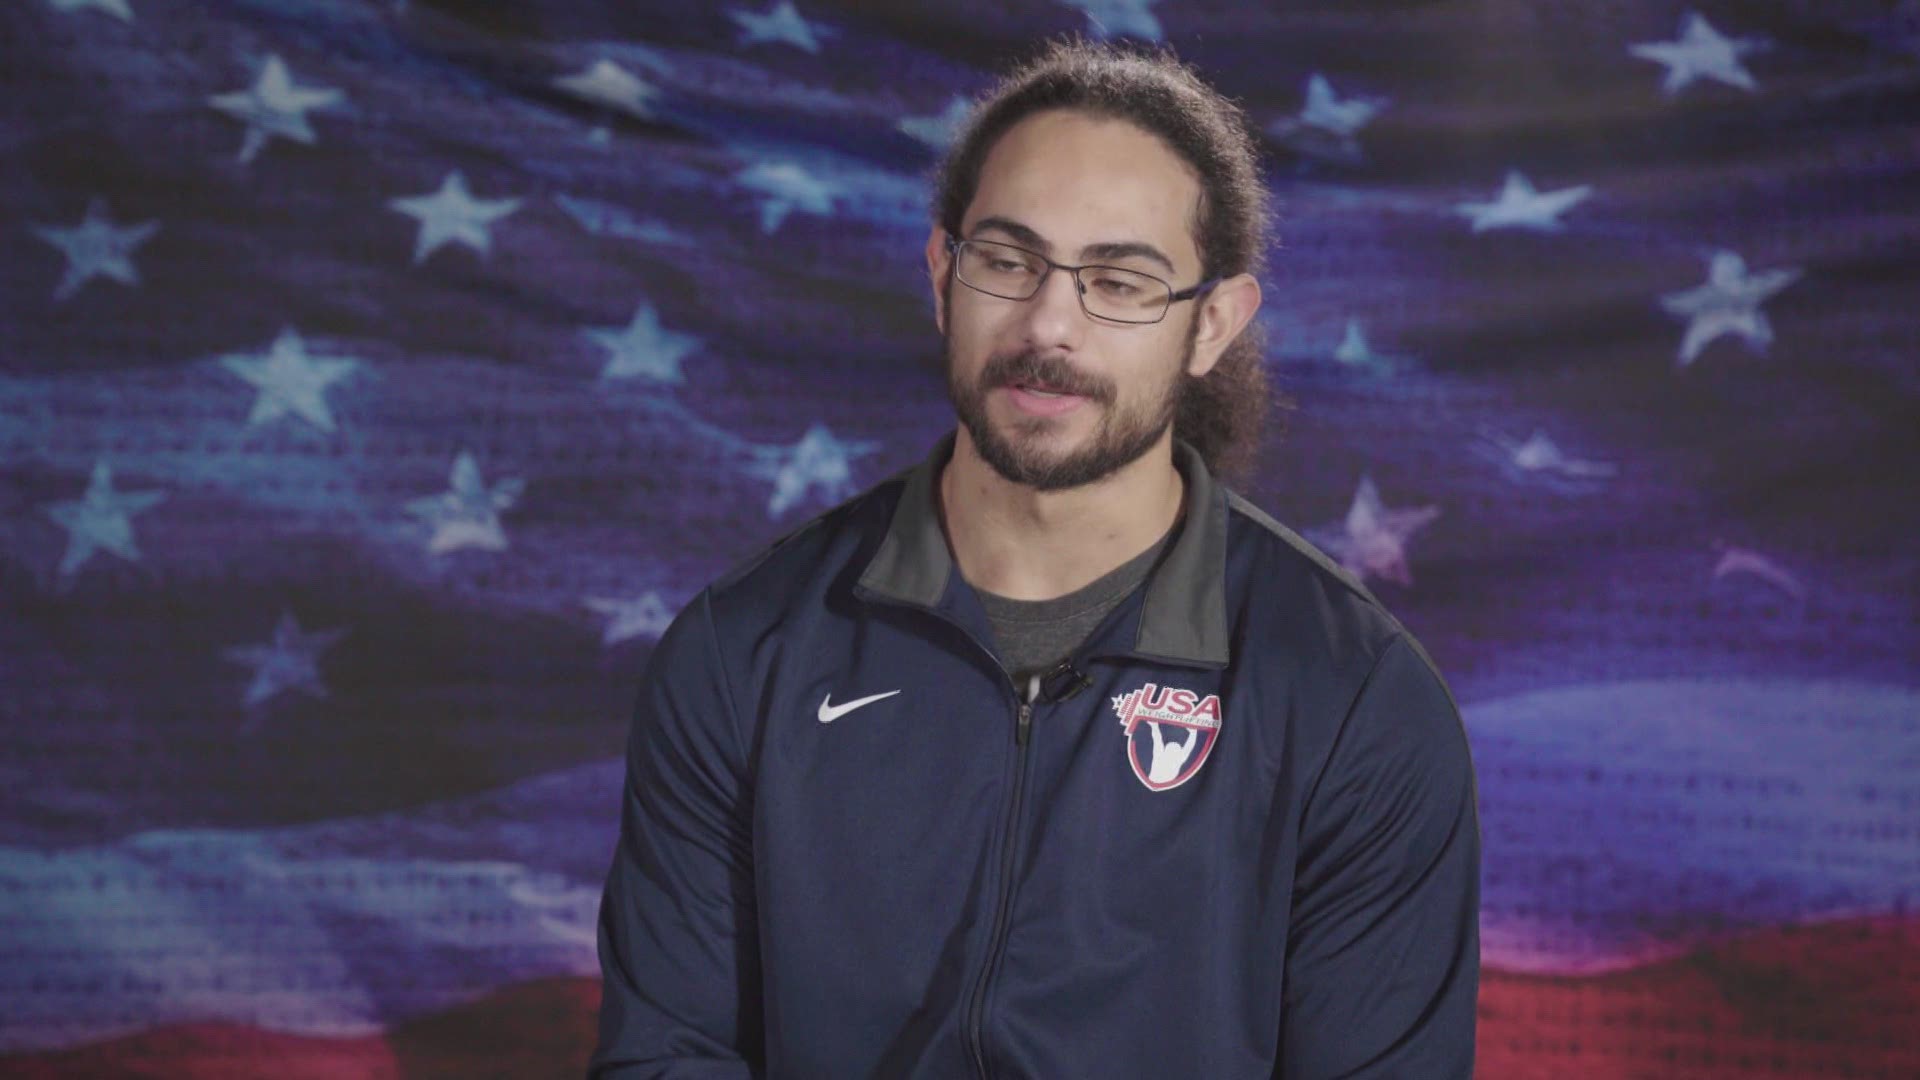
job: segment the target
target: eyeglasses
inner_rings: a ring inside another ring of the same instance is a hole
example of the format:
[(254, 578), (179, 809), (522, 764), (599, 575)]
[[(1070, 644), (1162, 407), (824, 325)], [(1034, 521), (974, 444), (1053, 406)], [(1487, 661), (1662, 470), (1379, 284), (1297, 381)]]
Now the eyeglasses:
[(1057, 269), (1072, 274), (1080, 304), (1086, 315), (1097, 320), (1126, 324), (1153, 324), (1163, 320), (1171, 303), (1201, 297), (1222, 279), (1214, 278), (1176, 292), (1168, 282), (1150, 274), (1112, 266), (1060, 264), (1030, 250), (999, 242), (973, 239), (961, 240), (948, 236), (946, 244), (959, 281), (978, 292), (1005, 299), (1025, 301), (1036, 295), (1049, 274)]

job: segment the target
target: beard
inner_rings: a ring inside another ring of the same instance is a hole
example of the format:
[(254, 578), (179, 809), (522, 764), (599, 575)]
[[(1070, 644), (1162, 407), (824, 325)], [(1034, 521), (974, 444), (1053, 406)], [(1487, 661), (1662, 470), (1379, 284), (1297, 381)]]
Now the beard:
[[(1046, 492), (1065, 490), (1097, 482), (1144, 456), (1173, 426), (1189, 377), (1186, 373), (1193, 350), (1197, 323), (1189, 330), (1181, 356), (1161, 385), (1123, 407), (1113, 381), (1080, 372), (1058, 357), (1044, 357), (1030, 350), (993, 356), (973, 381), (962, 380), (954, 360), (950, 333), (946, 343), (949, 399), (983, 460), (1006, 481)], [(992, 390), (1018, 384), (1037, 385), (1082, 397), (1101, 410), (1099, 421), (1084, 445), (1064, 452), (1049, 449), (1046, 442), (1069, 418), (1024, 417), (997, 428), (987, 413), (987, 399)]]

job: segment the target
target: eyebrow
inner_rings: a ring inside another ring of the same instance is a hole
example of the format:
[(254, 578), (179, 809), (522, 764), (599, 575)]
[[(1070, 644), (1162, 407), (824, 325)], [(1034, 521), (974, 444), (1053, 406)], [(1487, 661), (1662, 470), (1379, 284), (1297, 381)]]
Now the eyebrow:
[[(1145, 258), (1161, 264), (1170, 274), (1176, 271), (1169, 257), (1151, 244), (1138, 241), (1111, 241), (1087, 245), (1080, 250), (1080, 258), (1096, 260), (1115, 260), (1133, 257)], [(990, 216), (976, 223), (973, 231), (995, 230), (1008, 236), (1021, 245), (1051, 256), (1053, 246), (1033, 229), (1019, 222), (1004, 217)]]

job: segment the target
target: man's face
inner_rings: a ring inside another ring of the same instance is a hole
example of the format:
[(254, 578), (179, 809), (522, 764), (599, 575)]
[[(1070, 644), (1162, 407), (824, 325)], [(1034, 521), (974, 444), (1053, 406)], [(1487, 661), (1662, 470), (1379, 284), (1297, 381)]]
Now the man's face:
[[(954, 279), (937, 229), (928, 254), (938, 276), (940, 317), (945, 336), (949, 392), (959, 418), (983, 459), (1006, 480), (1041, 490), (1057, 490), (1089, 484), (1136, 460), (1166, 437), (1177, 409), (1183, 374), (1193, 369), (1194, 304), (1176, 303), (1158, 324), (1124, 325), (1093, 319), (1083, 311), (1071, 274), (1054, 270), (1026, 302), (986, 295)], [(1005, 242), (1068, 264), (1099, 263), (1152, 274), (1179, 290), (1197, 283), (1202, 268), (1189, 228), (1200, 194), (1198, 181), (1179, 158), (1155, 137), (1126, 122), (1053, 110), (1028, 118), (1009, 130), (989, 151), (960, 238)]]

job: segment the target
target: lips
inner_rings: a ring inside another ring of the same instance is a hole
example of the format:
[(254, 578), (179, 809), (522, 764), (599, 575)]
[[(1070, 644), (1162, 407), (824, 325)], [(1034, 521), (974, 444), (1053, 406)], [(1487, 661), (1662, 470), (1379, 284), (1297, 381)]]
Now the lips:
[(1032, 417), (1061, 417), (1090, 403), (1111, 404), (1112, 390), (1096, 377), (1076, 369), (1062, 357), (1024, 352), (990, 358), (980, 377), (981, 386), (1004, 398), (1017, 410)]
[(1069, 390), (1040, 383), (1012, 383), (1011, 388), (1046, 397), (1073, 396), (1080, 396)]
[(1014, 408), (1030, 416), (1039, 417), (1057, 417), (1078, 409), (1086, 402), (1087, 398), (1068, 392), (1047, 389), (1035, 384), (1014, 383), (1006, 386), (1004, 391)]

